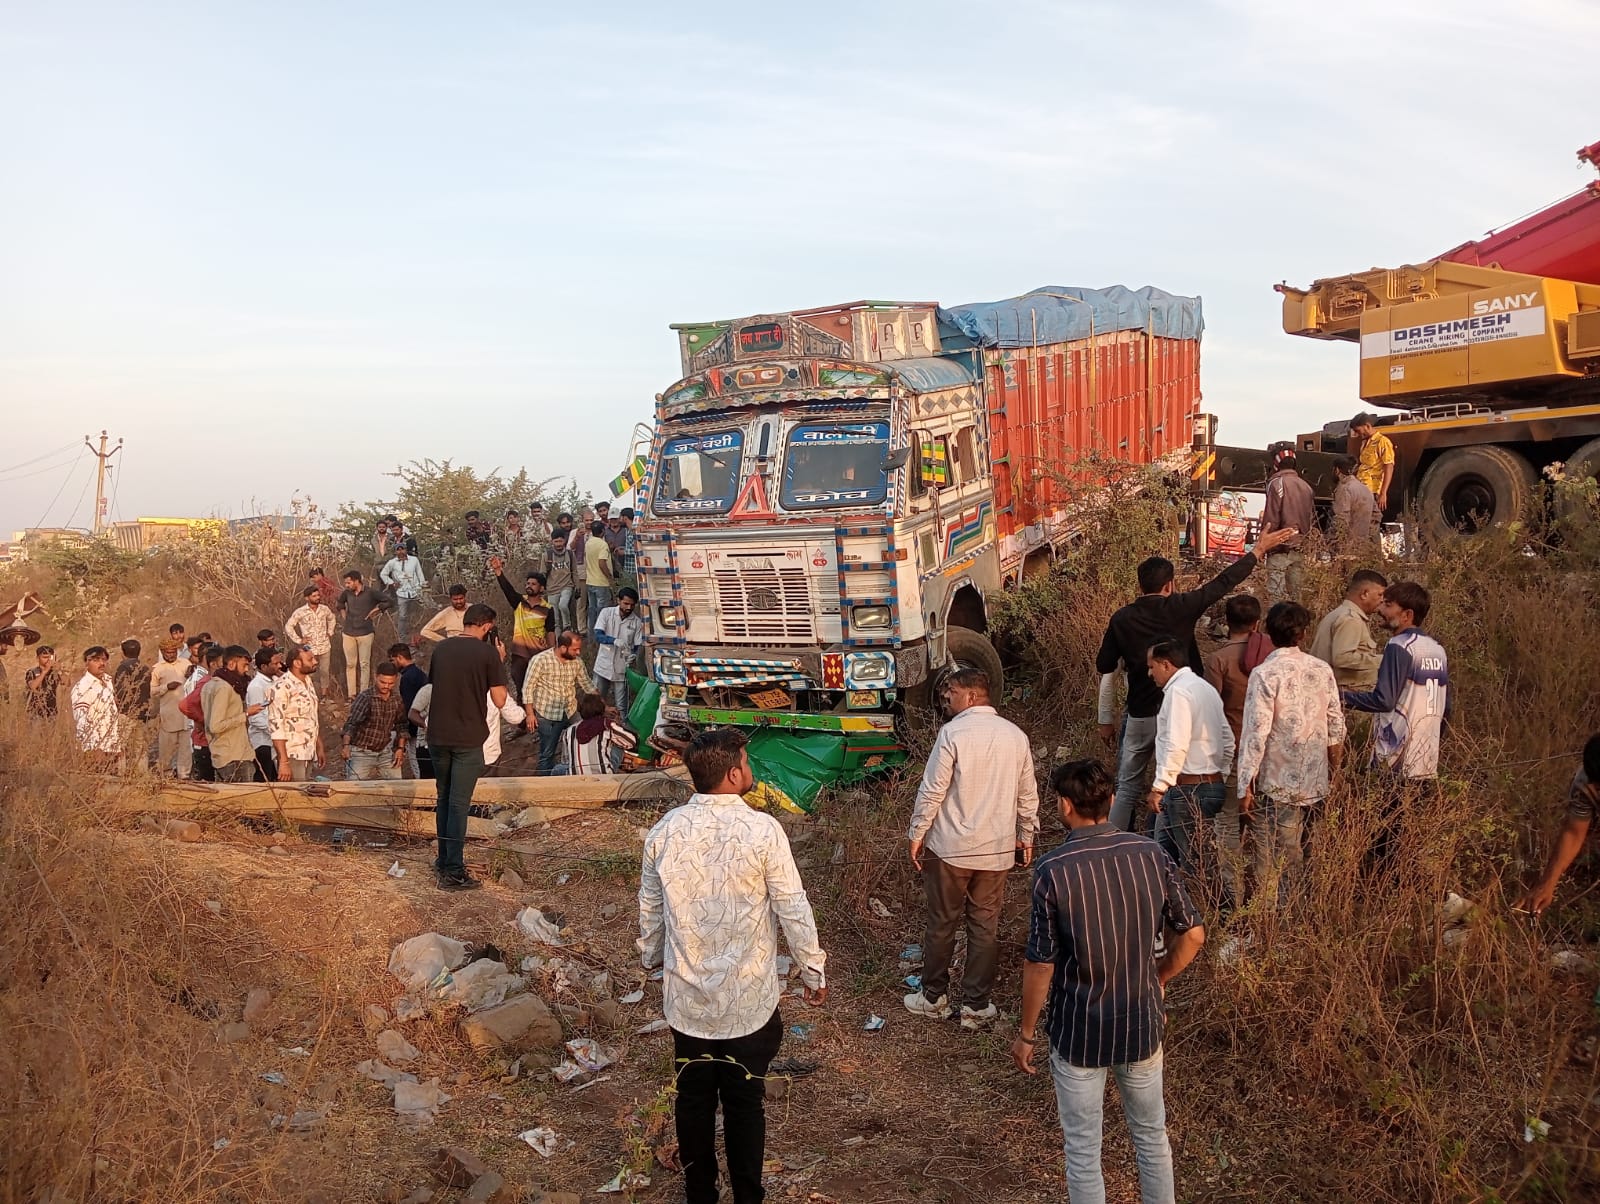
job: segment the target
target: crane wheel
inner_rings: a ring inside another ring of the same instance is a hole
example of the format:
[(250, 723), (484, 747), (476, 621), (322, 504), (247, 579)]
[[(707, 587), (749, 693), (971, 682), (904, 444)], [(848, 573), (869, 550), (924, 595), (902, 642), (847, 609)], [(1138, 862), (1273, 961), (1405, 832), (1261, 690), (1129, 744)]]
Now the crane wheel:
[[(1600, 438), (1594, 438), (1578, 448), (1565, 462), (1565, 475), (1568, 480), (1580, 481), (1584, 478), (1600, 478)], [(1557, 508), (1559, 517), (1570, 522), (1578, 520), (1583, 515), (1584, 505), (1578, 498), (1557, 494)]]
[(1533, 504), (1536, 476), (1532, 464), (1507, 448), (1492, 445), (1455, 448), (1444, 452), (1425, 472), (1416, 499), (1423, 531), (1434, 540), (1457, 534), (1472, 535), (1493, 527), (1502, 527), (1523, 518)]

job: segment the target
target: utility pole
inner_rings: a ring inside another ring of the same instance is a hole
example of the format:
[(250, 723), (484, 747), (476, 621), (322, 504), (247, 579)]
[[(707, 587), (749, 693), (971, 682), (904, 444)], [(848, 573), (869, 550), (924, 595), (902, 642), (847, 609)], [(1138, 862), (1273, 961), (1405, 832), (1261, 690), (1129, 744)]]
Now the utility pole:
[(107, 450), (108, 436), (106, 430), (101, 431), (98, 450), (86, 435), (84, 442), (86, 446), (97, 458), (96, 498), (93, 527), (93, 533), (97, 536), (102, 533), (104, 526), (106, 502), (105, 495), (105, 478), (109, 460), (122, 448), (123, 440), (119, 437), (116, 447)]

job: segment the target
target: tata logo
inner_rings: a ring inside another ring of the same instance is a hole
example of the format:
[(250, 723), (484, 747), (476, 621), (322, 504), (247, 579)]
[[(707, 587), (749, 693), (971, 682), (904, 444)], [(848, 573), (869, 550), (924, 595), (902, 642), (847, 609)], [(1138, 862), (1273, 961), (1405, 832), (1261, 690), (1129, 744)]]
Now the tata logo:
[(1537, 304), (1539, 294), (1535, 291), (1477, 301), (1472, 304), (1472, 314), (1477, 315), (1494, 314), (1533, 306)]

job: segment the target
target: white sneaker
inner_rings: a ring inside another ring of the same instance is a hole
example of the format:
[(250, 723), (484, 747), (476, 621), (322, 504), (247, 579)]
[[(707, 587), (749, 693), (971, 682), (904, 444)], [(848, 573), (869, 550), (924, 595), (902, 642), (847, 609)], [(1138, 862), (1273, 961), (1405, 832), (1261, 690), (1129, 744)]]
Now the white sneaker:
[(961, 1008), (961, 1027), (968, 1031), (978, 1031), (986, 1027), (998, 1018), (998, 1011), (996, 1006), (992, 1003), (983, 1009), (976, 1010), (964, 1005)]
[(918, 992), (904, 996), (903, 1002), (908, 1011), (918, 1015), (941, 1020), (949, 1018), (952, 1014), (947, 995), (943, 995), (936, 1001), (929, 1001), (920, 989)]

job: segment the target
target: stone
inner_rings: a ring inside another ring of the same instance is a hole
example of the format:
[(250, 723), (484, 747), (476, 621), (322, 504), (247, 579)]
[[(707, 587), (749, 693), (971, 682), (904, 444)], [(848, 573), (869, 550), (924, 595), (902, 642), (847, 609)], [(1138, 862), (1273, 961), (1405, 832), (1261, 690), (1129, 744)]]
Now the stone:
[(508, 1204), (515, 1199), (515, 1193), (509, 1189), (501, 1175), (493, 1171), (489, 1171), (476, 1179), (463, 1197), (464, 1204)]
[(140, 827), (157, 834), (164, 834), (166, 820), (161, 817), (153, 815), (145, 815), (140, 818)]
[(515, 1053), (530, 1049), (554, 1049), (561, 1045), (563, 1038), (561, 1025), (539, 997), (532, 994), (522, 994), (495, 1006), (467, 1016), (461, 1022), (461, 1027), (476, 1053), (487, 1054), (504, 1050)]
[(369, 1034), (374, 1034), (386, 1028), (390, 1019), (388, 1011), (380, 1005), (370, 1004), (365, 1007), (362, 1012), (362, 1024)]
[(602, 920), (609, 920), (616, 917), (620, 912), (620, 906), (614, 903), (605, 903), (599, 910), (599, 915)]
[(271, 1002), (272, 997), (270, 991), (261, 987), (255, 987), (248, 991), (242, 1008), (242, 1018), (248, 1024), (259, 1020), (265, 1013)]
[(613, 999), (606, 999), (593, 1004), (589, 1009), (592, 1024), (596, 1027), (607, 1029), (614, 1029), (620, 1026), (620, 1008), (618, 1002)]
[(765, 1098), (770, 1101), (778, 1101), (788, 1098), (790, 1083), (788, 1077), (778, 1076), (770, 1076), (765, 1081)]
[(241, 1021), (224, 1024), (219, 1030), (218, 1038), (221, 1043), (228, 1044), (244, 1041), (251, 1038), (251, 1029), (249, 1024)]
[(399, 1203), (402, 1204), (428, 1204), (435, 1197), (432, 1189), (425, 1186), (421, 1186), (415, 1189)]
[(290, 850), (279, 843), (267, 848), (266, 853), (281, 856), (290, 856)]
[(549, 1192), (539, 1190), (531, 1198), (528, 1204), (582, 1204), (579, 1194), (565, 1191)]
[(470, 1187), (478, 1178), (490, 1172), (489, 1168), (477, 1155), (463, 1147), (456, 1146), (442, 1148), (438, 1151), (434, 1172), (435, 1177), (446, 1186), (458, 1188)]
[(164, 834), (167, 839), (179, 842), (199, 842), (202, 838), (202, 831), (199, 824), (193, 821), (177, 819), (172, 819), (167, 821), (164, 827)]
[(378, 1034), (375, 1044), (380, 1057), (391, 1063), (402, 1063), (416, 1060), (421, 1053), (405, 1039), (403, 1035), (392, 1029), (386, 1029)]
[(526, 884), (522, 877), (513, 869), (508, 868), (499, 875), (498, 881), (501, 886), (512, 891), (521, 891), (526, 889)]

